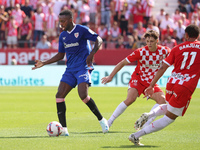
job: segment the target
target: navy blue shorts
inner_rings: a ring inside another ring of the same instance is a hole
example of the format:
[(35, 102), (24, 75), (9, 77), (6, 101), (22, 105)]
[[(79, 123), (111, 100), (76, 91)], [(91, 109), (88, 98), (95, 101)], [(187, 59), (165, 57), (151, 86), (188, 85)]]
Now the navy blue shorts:
[(61, 81), (66, 83), (72, 87), (75, 88), (76, 86), (77, 85), (81, 83), (85, 82), (89, 84), (90, 87), (91, 83), (91, 74), (92, 70), (82, 69), (84, 70), (76, 71), (70, 71), (66, 70), (61, 79)]

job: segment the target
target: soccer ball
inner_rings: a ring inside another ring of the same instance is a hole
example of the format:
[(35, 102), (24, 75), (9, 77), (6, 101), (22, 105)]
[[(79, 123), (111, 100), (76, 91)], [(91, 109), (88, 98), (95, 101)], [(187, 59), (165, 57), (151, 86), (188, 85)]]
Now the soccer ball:
[(48, 135), (51, 136), (60, 136), (58, 135), (62, 134), (63, 130), (64, 131), (62, 126), (59, 122), (55, 121), (53, 121), (49, 123), (46, 130), (47, 130)]

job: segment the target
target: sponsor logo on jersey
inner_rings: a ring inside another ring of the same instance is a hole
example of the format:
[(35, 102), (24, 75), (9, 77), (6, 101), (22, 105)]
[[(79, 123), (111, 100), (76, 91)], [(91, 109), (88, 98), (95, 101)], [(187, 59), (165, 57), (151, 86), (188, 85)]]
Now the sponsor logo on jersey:
[(77, 39), (79, 35), (79, 34), (77, 31), (75, 34), (74, 32), (74, 35)]
[(79, 43), (78, 42), (69, 44), (66, 44), (64, 41), (64, 47), (67, 48), (72, 47), (79, 46)]

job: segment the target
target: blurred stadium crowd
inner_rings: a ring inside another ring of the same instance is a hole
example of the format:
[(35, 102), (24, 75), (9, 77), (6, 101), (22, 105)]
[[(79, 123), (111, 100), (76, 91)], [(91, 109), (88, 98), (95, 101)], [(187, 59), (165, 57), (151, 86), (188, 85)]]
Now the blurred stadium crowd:
[(103, 49), (116, 49), (120, 48), (129, 49), (135, 49), (145, 45), (142, 36), (146, 31), (152, 29), (157, 31), (160, 35), (160, 44), (165, 45), (171, 48), (184, 41), (184, 30), (187, 25), (194, 24), (200, 26), (200, 0), (177, 0), (178, 6), (171, 15), (162, 8), (160, 8), (160, 12), (153, 15), (152, 11), (154, 8), (155, 0), (0, 0), (0, 49), (13, 48), (24, 48), (53, 49), (58, 49), (58, 37), (61, 31), (59, 25), (58, 16), (61, 10), (66, 9), (72, 10), (74, 17), (74, 22), (78, 24), (86, 25), (99, 34), (100, 37), (104, 40)]

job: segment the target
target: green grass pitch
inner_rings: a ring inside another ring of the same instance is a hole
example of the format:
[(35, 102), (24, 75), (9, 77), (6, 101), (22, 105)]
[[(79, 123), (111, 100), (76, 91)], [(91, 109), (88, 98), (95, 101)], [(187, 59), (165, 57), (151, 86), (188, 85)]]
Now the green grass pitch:
[[(100, 125), (95, 116), (91, 113), (89, 109), (79, 98), (77, 93), (77, 89), (73, 89), (66, 99), (67, 111), (67, 123), (70, 136), (68, 137), (50, 137), (47, 135), (46, 128), (49, 122), (54, 121), (58, 121), (56, 111), (55, 94), (57, 90), (57, 87), (0, 87), (0, 150), (100, 150), (125, 150), (139, 148), (137, 149), (144, 150), (152, 149), (159, 150), (200, 150), (200, 89), (196, 89), (189, 107), (184, 117), (180, 117), (172, 124), (161, 131), (151, 134), (142, 137), (141, 142), (146, 145), (143, 147), (136, 147), (128, 140), (128, 136), (134, 131), (134, 123), (143, 112), (149, 111), (154, 104), (154, 101), (143, 99), (141, 95), (135, 103), (130, 106), (114, 123), (107, 134), (102, 133)], [(95, 101), (98, 107), (105, 118), (108, 119), (121, 101), (125, 100), (127, 92), (127, 87), (91, 87), (89, 90), (89, 94)]]

